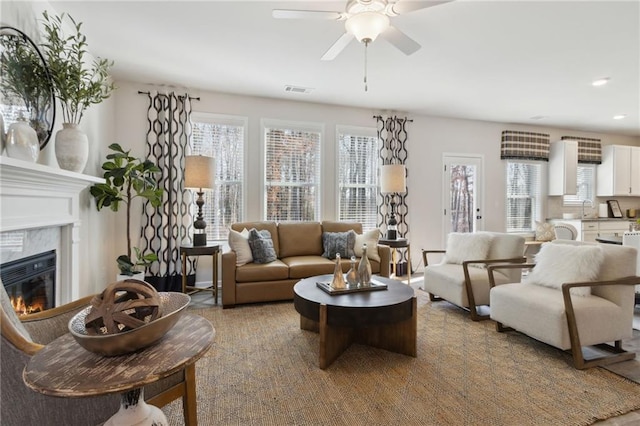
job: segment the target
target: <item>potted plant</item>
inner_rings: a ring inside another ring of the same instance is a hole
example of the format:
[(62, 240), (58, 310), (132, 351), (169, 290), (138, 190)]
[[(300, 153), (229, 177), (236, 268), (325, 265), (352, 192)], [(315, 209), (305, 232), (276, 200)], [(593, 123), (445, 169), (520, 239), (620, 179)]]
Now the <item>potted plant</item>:
[(146, 267), (159, 259), (155, 253), (142, 253), (140, 249), (131, 245), (131, 203), (136, 198), (145, 198), (153, 207), (157, 207), (161, 204), (163, 191), (158, 185), (154, 175), (161, 171), (152, 161), (139, 159), (130, 155), (130, 151), (125, 151), (119, 144), (115, 143), (108, 147), (114, 152), (107, 155), (107, 161), (101, 166), (104, 171), (103, 176), (107, 183), (95, 184), (90, 189), (91, 195), (95, 198), (98, 211), (107, 206), (116, 213), (122, 203), (126, 205), (126, 223), (127, 253), (119, 256), (117, 261), (121, 274), (130, 276), (134, 275), (139, 267)]
[[(86, 134), (80, 130), (78, 125), (82, 119), (84, 111), (92, 104), (99, 104), (109, 97), (115, 87), (109, 77), (109, 70), (114, 61), (98, 58), (89, 66), (85, 57), (87, 53), (86, 36), (81, 33), (82, 22), (78, 23), (70, 16), (65, 14), (51, 16), (45, 11), (43, 15), (45, 41), (42, 45), (47, 60), (55, 94), (60, 103), (63, 119), (63, 129), (57, 132), (55, 142), (56, 157), (61, 168), (82, 173), (88, 159), (88, 142)], [(74, 30), (72, 35), (66, 35), (62, 28), (66, 17), (72, 25)]]

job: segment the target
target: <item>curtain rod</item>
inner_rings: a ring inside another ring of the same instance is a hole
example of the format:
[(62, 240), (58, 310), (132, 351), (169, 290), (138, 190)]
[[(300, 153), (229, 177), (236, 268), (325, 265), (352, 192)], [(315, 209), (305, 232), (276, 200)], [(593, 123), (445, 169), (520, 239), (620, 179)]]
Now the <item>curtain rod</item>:
[[(190, 99), (200, 101), (200, 97), (194, 97), (188, 96)], [(138, 94), (143, 94), (150, 95), (150, 92), (138, 91)], [(160, 95), (165, 95), (163, 94), (162, 94)], [(181, 97), (180, 95), (179, 97)]]
[[(380, 119), (382, 119), (382, 116), (380, 115), (374, 115), (373, 118)], [(413, 119), (409, 119), (406, 117), (405, 116), (405, 121), (409, 122), (413, 122), (414, 121)], [(396, 116), (394, 116), (394, 118), (399, 118)]]

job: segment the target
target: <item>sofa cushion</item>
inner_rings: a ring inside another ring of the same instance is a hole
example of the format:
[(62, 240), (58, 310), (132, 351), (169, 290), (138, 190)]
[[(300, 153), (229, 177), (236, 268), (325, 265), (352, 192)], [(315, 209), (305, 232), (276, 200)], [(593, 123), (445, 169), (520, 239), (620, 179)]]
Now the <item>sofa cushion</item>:
[(356, 238), (354, 250), (356, 257), (361, 258), (363, 253), (363, 245), (366, 244), (367, 248), (367, 258), (376, 262), (380, 262), (380, 258), (377, 245), (380, 234), (380, 231), (377, 229), (373, 229), (362, 234), (356, 235)]
[(288, 278), (289, 272), (288, 266), (279, 260), (265, 264), (250, 263), (236, 267), (236, 282), (242, 282), (269, 281), (284, 280)]
[(293, 256), (308, 255), (314, 255), (321, 256), (323, 251), (322, 240), (322, 228), (319, 222), (311, 222), (306, 221), (302, 222), (282, 222), (278, 224), (278, 230), (280, 249), (278, 258), (284, 258)]
[(323, 244), (323, 251), (322, 256), (331, 259), (335, 259), (338, 253), (344, 259), (349, 259), (353, 256), (355, 256), (354, 249), (356, 237), (356, 233), (352, 230), (345, 232), (323, 232), (322, 236)]
[(275, 261), (277, 258), (270, 232), (267, 230), (258, 231), (254, 228), (249, 231), (248, 240), (251, 250), (254, 263), (263, 264)]
[(289, 278), (296, 279), (306, 278), (316, 275), (332, 274), (335, 267), (335, 262), (321, 256), (297, 256), (282, 258), (281, 261), (289, 267)]
[(279, 251), (278, 230), (276, 222), (272, 221), (259, 221), (255, 222), (245, 222), (235, 223), (231, 225), (231, 229), (240, 232), (245, 228), (249, 230), (253, 228), (259, 231), (262, 230), (268, 230), (270, 233), (274, 248), (277, 257), (279, 257)]
[(322, 221), (322, 228), (323, 232), (346, 232), (352, 229), (357, 234), (362, 234), (362, 224), (358, 222), (331, 221)]
[[(600, 268), (604, 258), (603, 249), (598, 245), (544, 244), (535, 258), (536, 265), (524, 282), (552, 288), (559, 290), (563, 283), (593, 281), (597, 280)], [(571, 288), (571, 294), (581, 296), (588, 296), (591, 292), (589, 287)]]
[(232, 229), (229, 230), (228, 242), (230, 249), (236, 253), (236, 265), (238, 266), (243, 265), (247, 263), (253, 262), (252, 252), (248, 241), (249, 231), (245, 228), (242, 232), (238, 232)]
[(461, 264), (465, 261), (472, 260), (482, 260), (487, 259), (492, 241), (494, 237), (489, 233), (465, 233), (453, 232), (448, 234), (446, 246), (446, 251), (443, 263), (457, 264)]

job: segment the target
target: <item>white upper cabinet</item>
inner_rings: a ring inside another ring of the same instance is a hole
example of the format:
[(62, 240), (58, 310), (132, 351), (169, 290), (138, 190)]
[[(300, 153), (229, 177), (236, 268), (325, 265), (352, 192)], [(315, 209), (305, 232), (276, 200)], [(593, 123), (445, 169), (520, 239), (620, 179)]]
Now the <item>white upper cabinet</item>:
[(597, 168), (597, 196), (640, 196), (640, 147), (617, 145), (609, 145), (603, 147), (603, 154), (602, 163)]
[(571, 140), (565, 140), (550, 143), (549, 170), (549, 191), (548, 195), (552, 196), (567, 195), (575, 195), (577, 192), (577, 176), (578, 142)]

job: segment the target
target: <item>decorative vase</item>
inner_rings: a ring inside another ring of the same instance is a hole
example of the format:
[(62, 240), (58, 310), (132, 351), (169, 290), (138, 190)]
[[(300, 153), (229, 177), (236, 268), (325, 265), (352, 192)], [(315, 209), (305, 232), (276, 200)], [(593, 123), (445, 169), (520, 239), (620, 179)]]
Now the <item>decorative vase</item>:
[(358, 282), (358, 278), (356, 264), (356, 260), (355, 256), (352, 256), (350, 260), (351, 266), (346, 276), (346, 280), (349, 287), (353, 288), (357, 287)]
[(369, 260), (367, 256), (367, 247), (364, 243), (362, 252), (362, 256), (358, 266), (358, 281), (361, 286), (365, 287), (370, 285), (371, 277), (372, 276), (371, 267)]
[(26, 161), (33, 162), (37, 161), (40, 151), (38, 137), (36, 132), (29, 124), (24, 117), (21, 115), (16, 122), (10, 125), (6, 137), (6, 143), (7, 155), (10, 157)]
[(6, 136), (4, 118), (2, 114), (0, 112), (0, 155), (1, 155), (5, 147), (6, 140)]
[(331, 284), (332, 289), (345, 289), (346, 285), (342, 271), (340, 253), (336, 254), (336, 259), (333, 277)]
[(66, 170), (81, 173), (84, 169), (88, 160), (89, 148), (87, 135), (80, 129), (76, 123), (63, 123), (63, 128), (56, 133), (55, 144), (55, 150), (56, 158), (60, 168)]

